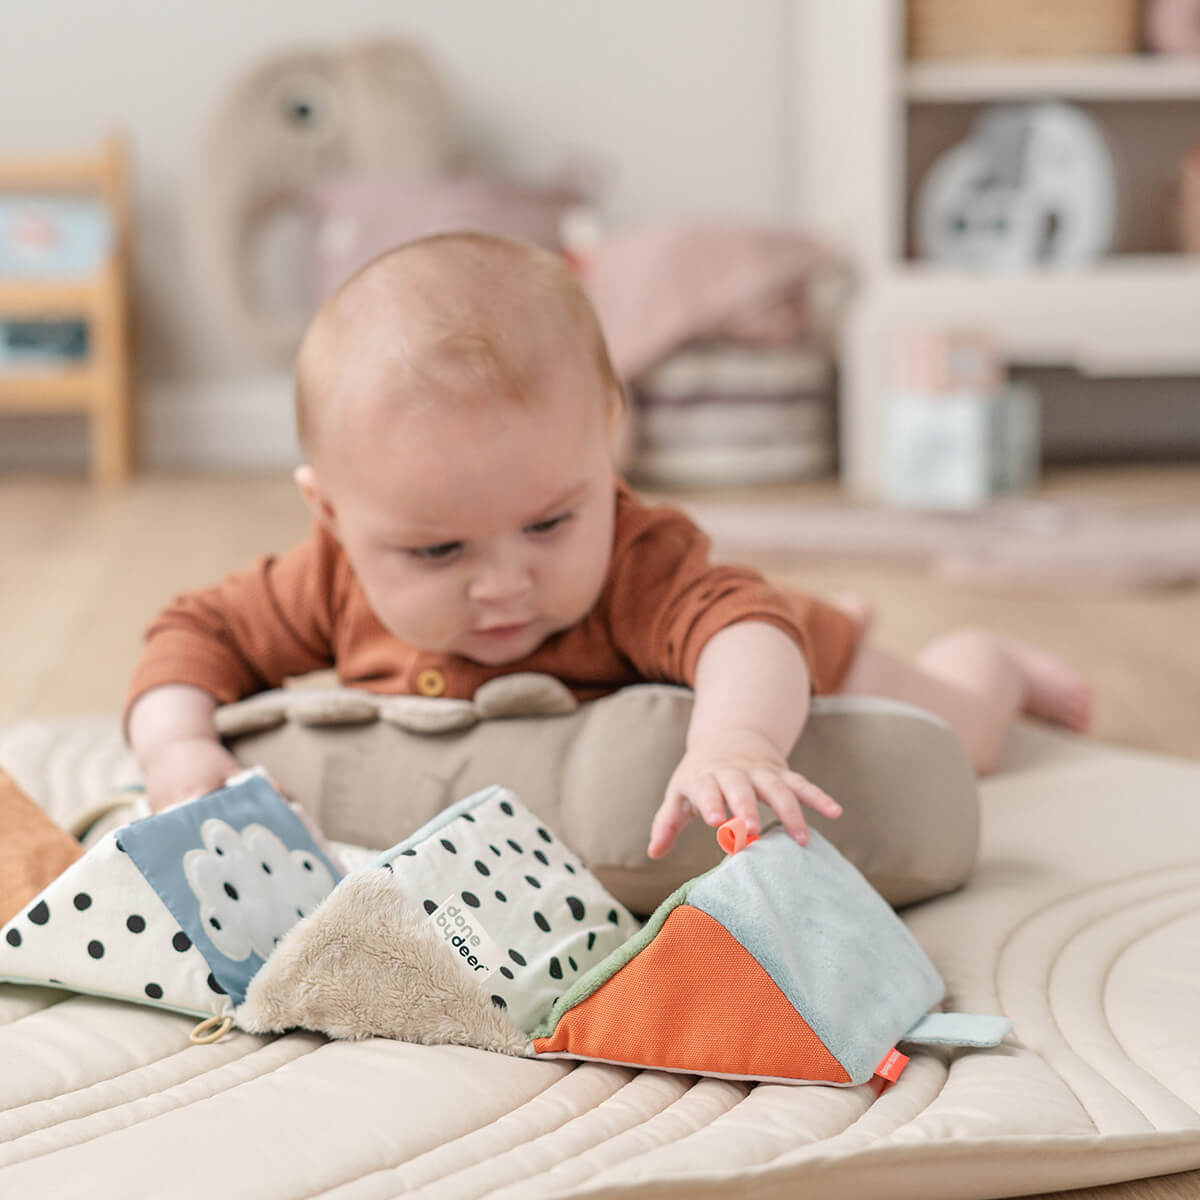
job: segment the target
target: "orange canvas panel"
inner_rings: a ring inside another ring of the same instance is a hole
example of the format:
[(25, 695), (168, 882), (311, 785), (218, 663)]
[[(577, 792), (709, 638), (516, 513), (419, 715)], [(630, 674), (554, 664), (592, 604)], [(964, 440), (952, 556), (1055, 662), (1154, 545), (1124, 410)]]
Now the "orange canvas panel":
[(687, 1071), (849, 1083), (849, 1076), (754, 957), (718, 922), (698, 908), (681, 904), (670, 913), (656, 937), (598, 990), (563, 1016), (551, 1037), (533, 1040), (537, 1053), (569, 1052), (583, 1057)]
[(20, 788), (8, 774), (0, 769), (0, 853), (0, 925), (4, 924), (83, 853), (78, 842), (53, 822)]

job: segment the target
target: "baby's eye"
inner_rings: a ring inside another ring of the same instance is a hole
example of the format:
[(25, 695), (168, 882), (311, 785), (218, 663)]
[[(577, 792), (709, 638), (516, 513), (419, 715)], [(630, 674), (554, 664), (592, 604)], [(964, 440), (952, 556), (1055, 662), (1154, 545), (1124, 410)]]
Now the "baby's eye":
[(539, 534), (548, 533), (561, 526), (571, 518), (572, 513), (566, 513), (542, 521), (536, 522), (525, 527), (526, 533)]
[(409, 549), (405, 553), (420, 561), (431, 563), (442, 563), (447, 562), (455, 558), (462, 548), (462, 542), (449, 542), (428, 547)]

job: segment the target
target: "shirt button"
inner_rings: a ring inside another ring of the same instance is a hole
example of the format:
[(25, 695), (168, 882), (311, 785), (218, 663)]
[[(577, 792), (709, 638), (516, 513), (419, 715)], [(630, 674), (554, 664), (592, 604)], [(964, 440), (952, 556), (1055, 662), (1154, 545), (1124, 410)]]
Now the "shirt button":
[(416, 681), (419, 692), (424, 696), (433, 697), (441, 696), (446, 691), (446, 682), (445, 677), (441, 671), (435, 668), (426, 668), (419, 673)]

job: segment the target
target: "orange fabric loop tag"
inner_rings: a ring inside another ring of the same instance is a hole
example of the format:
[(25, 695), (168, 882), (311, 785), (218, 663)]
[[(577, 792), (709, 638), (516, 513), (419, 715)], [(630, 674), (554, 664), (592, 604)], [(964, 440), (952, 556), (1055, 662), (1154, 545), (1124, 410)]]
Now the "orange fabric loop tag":
[(893, 1048), (885, 1057), (876, 1069), (874, 1075), (890, 1082), (896, 1081), (910, 1060), (908, 1057)]
[(756, 840), (759, 834), (748, 831), (745, 819), (741, 817), (734, 817), (719, 826), (716, 832), (716, 838), (721, 849), (728, 855), (735, 854)]

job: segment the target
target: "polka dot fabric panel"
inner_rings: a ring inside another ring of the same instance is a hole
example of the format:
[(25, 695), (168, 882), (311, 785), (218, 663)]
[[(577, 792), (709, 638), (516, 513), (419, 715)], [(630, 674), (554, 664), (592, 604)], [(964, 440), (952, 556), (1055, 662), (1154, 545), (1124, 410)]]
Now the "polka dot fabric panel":
[(416, 910), (424, 912), (466, 972), (485, 983), (496, 1005), (505, 1008), (514, 1025), (528, 1032), (539, 1024), (560, 994), (639, 929), (637, 920), (608, 893), (571, 850), (507, 789), (495, 787), (470, 795), (375, 861), (377, 865), (393, 870)]
[(231, 1015), (234, 1007), (207, 962), (122, 847), (119, 830), (109, 834), (54, 881), (0, 931), (0, 980), (22, 983), (51, 984), (76, 991), (161, 1006), (200, 1016)]

